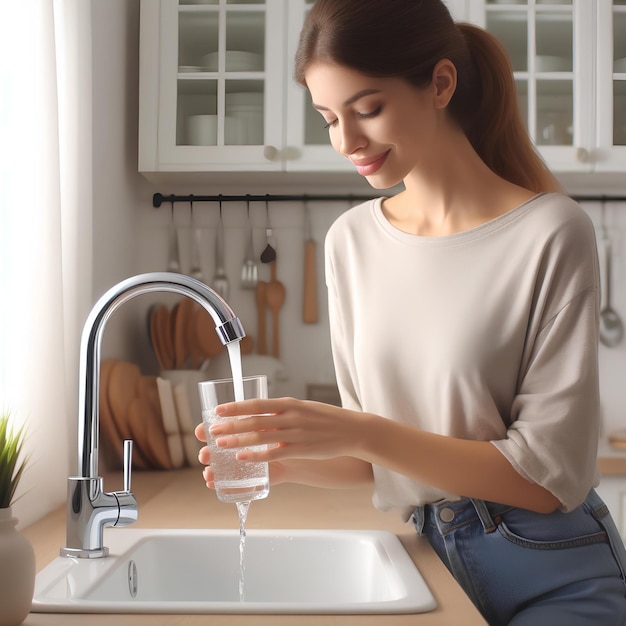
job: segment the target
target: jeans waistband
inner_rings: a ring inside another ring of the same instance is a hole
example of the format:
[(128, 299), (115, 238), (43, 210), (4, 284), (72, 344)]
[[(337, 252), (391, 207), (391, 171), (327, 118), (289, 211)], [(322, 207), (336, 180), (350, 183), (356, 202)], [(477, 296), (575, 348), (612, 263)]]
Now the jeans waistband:
[(439, 534), (444, 535), (458, 527), (479, 520), (485, 533), (494, 532), (503, 514), (514, 509), (516, 507), (475, 499), (463, 498), (457, 501), (444, 500), (416, 508), (411, 516), (411, 520), (420, 536), (422, 533), (427, 520), (438, 527)]

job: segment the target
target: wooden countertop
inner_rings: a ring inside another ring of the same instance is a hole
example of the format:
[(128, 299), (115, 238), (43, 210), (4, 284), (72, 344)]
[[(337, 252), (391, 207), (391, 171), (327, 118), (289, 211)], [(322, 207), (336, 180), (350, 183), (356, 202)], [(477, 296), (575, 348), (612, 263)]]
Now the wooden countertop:
[(601, 446), (598, 459), (598, 466), (601, 476), (626, 476), (626, 450), (619, 450), (611, 446), (608, 443)]
[[(274, 486), (268, 499), (252, 503), (246, 528), (319, 528), (387, 530), (398, 535), (421, 572), (438, 603), (438, 608), (430, 613), (406, 615), (331, 615), (167, 615), (46, 614), (31, 613), (24, 622), (24, 626), (93, 626), (108, 625), (113, 621), (119, 626), (288, 626), (378, 626), (384, 622), (385, 626), (449, 626), (454, 623), (469, 626), (482, 626), (486, 623), (440, 561), (425, 539), (417, 537), (410, 524), (404, 524), (394, 513), (386, 514), (372, 508), (370, 488), (347, 490), (325, 490), (293, 485)], [(169, 472), (134, 472), (133, 489), (139, 502), (139, 520), (135, 527), (154, 528), (238, 528), (238, 519), (235, 506), (222, 504), (204, 487), (200, 467)], [(34, 546), (38, 571), (56, 557), (65, 540), (65, 507), (61, 507), (22, 531)], [(121, 476), (105, 477), (104, 485), (107, 490), (121, 489)], [(109, 529), (104, 533), (124, 531)]]

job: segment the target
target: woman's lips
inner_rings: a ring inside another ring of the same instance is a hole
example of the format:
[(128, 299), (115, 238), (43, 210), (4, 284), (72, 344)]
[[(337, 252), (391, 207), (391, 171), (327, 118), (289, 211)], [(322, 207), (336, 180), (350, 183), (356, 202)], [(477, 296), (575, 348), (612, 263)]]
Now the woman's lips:
[(374, 174), (381, 168), (390, 152), (388, 149), (387, 151), (371, 158), (356, 160), (352, 160), (353, 163), (359, 174), (363, 176), (368, 176)]

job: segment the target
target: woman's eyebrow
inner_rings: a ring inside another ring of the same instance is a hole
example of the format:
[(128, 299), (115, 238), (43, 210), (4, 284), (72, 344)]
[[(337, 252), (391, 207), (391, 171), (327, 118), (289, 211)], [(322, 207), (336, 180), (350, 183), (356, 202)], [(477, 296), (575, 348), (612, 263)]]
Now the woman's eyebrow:
[[(358, 92), (343, 102), (342, 106), (348, 106), (353, 103), (366, 96), (376, 94), (381, 92), (377, 89), (365, 89)], [(313, 103), (313, 107), (318, 110), (329, 110), (327, 107)]]

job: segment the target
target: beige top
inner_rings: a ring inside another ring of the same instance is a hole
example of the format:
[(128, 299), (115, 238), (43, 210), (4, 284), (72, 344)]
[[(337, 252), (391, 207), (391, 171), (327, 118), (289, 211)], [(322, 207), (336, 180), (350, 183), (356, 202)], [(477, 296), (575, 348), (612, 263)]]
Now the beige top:
[[(599, 278), (594, 227), (585, 212), (568, 197), (558, 194), (542, 194), (494, 220), (460, 233), (438, 237), (415, 236), (398, 230), (387, 221), (381, 209), (382, 199), (368, 201), (339, 216), (326, 238), (326, 269), (334, 362), (343, 406), (376, 414), (431, 432), (462, 438), (491, 441), (520, 474), (550, 490), (568, 511), (580, 504), (597, 480), (596, 459), (599, 428), (598, 336)], [(374, 504), (382, 510), (400, 508), (406, 520), (416, 505), (464, 495), (447, 493), (376, 466)]]

